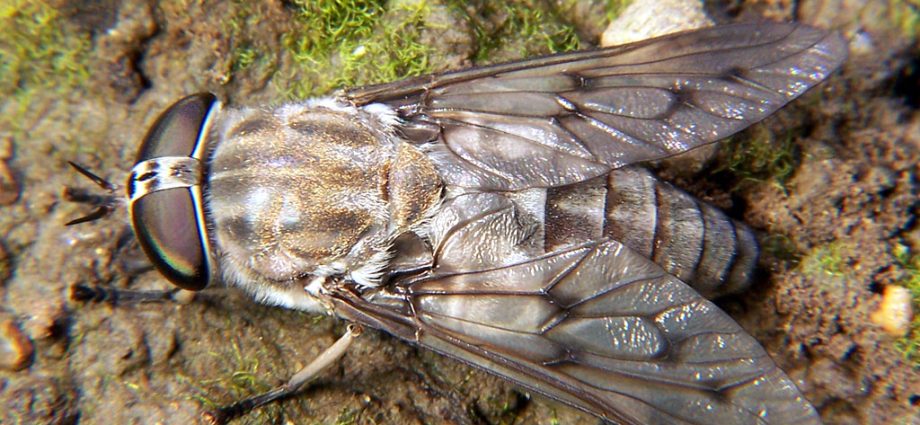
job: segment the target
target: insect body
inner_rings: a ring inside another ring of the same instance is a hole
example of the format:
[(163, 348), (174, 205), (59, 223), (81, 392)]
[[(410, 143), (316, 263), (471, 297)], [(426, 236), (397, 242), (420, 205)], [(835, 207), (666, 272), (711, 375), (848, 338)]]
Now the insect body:
[(167, 109), (148, 134), (128, 183), (131, 219), (142, 246), (163, 274), (179, 286), (195, 290), (219, 282), (242, 287), (263, 302), (337, 316), (387, 332), (503, 376), (523, 386), (618, 423), (818, 423), (817, 413), (753, 338), (705, 298), (746, 287), (758, 252), (750, 230), (631, 164), (673, 155), (725, 137), (763, 118), (825, 78), (844, 61), (845, 44), (838, 35), (802, 25), (765, 23), (732, 25), (677, 34), (608, 49), (569, 53), (349, 90), (332, 97), (267, 108), (224, 108), (210, 93), (187, 97)]

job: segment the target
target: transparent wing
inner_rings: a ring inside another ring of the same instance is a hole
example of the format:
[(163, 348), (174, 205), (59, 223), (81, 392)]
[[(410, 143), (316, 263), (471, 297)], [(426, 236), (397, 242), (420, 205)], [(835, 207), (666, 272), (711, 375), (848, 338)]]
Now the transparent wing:
[(723, 26), (670, 35), (628, 45), (551, 56), (349, 90), (342, 95), (357, 106), (381, 102), (397, 109), (403, 134), (419, 142), (430, 142), (430, 155), (448, 184), (492, 190), (513, 190), (564, 185), (594, 177), (624, 165), (673, 155), (726, 137), (762, 119), (828, 76), (845, 59), (846, 47), (841, 35), (794, 23), (755, 23)]
[(429, 277), (401, 288), (407, 304), (395, 310), (391, 304), (350, 295), (338, 296), (338, 312), (508, 378), (528, 388), (622, 424), (799, 424), (820, 423), (815, 411), (754, 339), (710, 302), (642, 256), (613, 241), (599, 241), (511, 265), (486, 270)]

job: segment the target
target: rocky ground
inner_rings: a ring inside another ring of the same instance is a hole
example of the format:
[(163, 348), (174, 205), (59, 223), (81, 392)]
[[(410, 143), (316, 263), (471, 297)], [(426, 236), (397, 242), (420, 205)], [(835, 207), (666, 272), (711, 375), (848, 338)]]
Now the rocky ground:
[[(132, 163), (137, 144), (159, 112), (182, 95), (209, 90), (232, 104), (262, 104), (326, 93), (334, 88), (596, 44), (601, 31), (624, 1), (591, 2), (306, 1), (265, 2), (0, 0), (0, 331), (0, 424), (196, 423), (203, 409), (227, 403), (282, 382), (343, 333), (344, 324), (333, 319), (263, 307), (230, 290), (208, 291), (191, 301), (134, 305), (74, 302), (69, 295), (74, 284), (163, 290), (168, 284), (154, 272), (147, 272), (120, 209), (114, 218), (71, 227), (62, 224), (87, 212), (87, 206), (63, 202), (62, 187), (91, 185), (66, 165), (72, 159), (119, 183)], [(920, 148), (919, 5), (916, 0), (888, 1), (824, 0), (804, 1), (706, 1), (707, 13), (718, 22), (759, 19), (797, 20), (839, 30), (850, 40), (850, 59), (840, 73), (770, 119), (723, 144), (713, 161), (692, 167), (656, 164), (660, 174), (742, 219), (763, 235), (765, 280), (751, 293), (719, 301), (797, 382), (827, 423), (914, 424), (920, 416), (920, 327), (888, 330), (880, 305), (900, 287), (913, 291), (914, 310), (920, 297), (920, 228), (916, 223)], [(238, 423), (395, 424), (593, 424), (597, 419), (540, 397), (533, 397), (493, 377), (372, 330), (300, 397), (244, 416)]]

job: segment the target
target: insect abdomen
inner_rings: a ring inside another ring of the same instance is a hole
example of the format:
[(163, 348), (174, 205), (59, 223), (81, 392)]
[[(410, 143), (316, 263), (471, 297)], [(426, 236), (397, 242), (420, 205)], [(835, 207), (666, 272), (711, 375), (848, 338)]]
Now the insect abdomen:
[(628, 167), (612, 171), (606, 176), (581, 183), (547, 190), (546, 198), (545, 221), (545, 249), (551, 252), (561, 246), (602, 237), (614, 239), (656, 262), (667, 271), (694, 287), (698, 292), (710, 298), (742, 291), (750, 285), (759, 250), (753, 232), (746, 226), (729, 218), (719, 210), (666, 183), (660, 181), (645, 169)]

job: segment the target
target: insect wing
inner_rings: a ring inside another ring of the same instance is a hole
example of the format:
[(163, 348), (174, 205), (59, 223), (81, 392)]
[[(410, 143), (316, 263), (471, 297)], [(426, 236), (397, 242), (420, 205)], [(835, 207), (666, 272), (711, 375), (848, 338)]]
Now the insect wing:
[[(540, 255), (525, 254), (514, 241), (529, 241), (526, 229), (516, 222), (501, 223), (483, 243), (462, 243), (457, 235), (476, 232), (453, 229), (434, 239), (435, 266), (431, 275), (409, 282), (396, 282), (393, 290), (339, 291), (331, 295), (339, 315), (389, 332), (493, 372), (531, 389), (621, 424), (685, 423), (706, 424), (820, 423), (816, 412), (753, 338), (717, 307), (648, 259), (617, 242), (603, 239)], [(474, 188), (480, 193), (562, 186), (590, 179), (625, 165), (670, 156), (728, 136), (760, 120), (815, 85), (842, 63), (847, 49), (840, 35), (797, 24), (760, 23), (724, 26), (676, 34), (624, 46), (550, 56), (345, 91), (341, 97), (360, 107), (383, 102), (398, 114), (397, 130), (424, 149), (447, 185)], [(469, 228), (504, 209), (474, 209), (476, 216), (457, 219)], [(497, 229), (518, 229), (520, 234)]]
[(380, 102), (396, 108), (404, 135), (419, 142), (440, 141), (429, 146), (431, 155), (447, 184), (491, 190), (514, 190), (565, 185), (595, 177), (628, 164), (671, 156), (726, 137), (760, 120), (824, 79), (843, 62), (847, 50), (841, 35), (793, 23), (753, 23), (722, 26), (670, 35), (623, 46), (557, 55), (430, 76), (346, 91), (343, 96), (357, 106)]
[[(358, 309), (359, 321), (386, 329), (429, 348), (496, 373), (533, 390), (621, 424), (717, 424), (820, 423), (816, 413), (785, 374), (772, 361), (758, 343), (720, 309), (649, 260), (612, 240), (578, 246), (507, 266), (473, 272), (431, 276), (405, 287), (409, 305), (406, 320), (387, 318), (380, 308), (355, 297), (339, 298), (346, 310)], [(409, 323), (417, 329), (399, 329)]]

